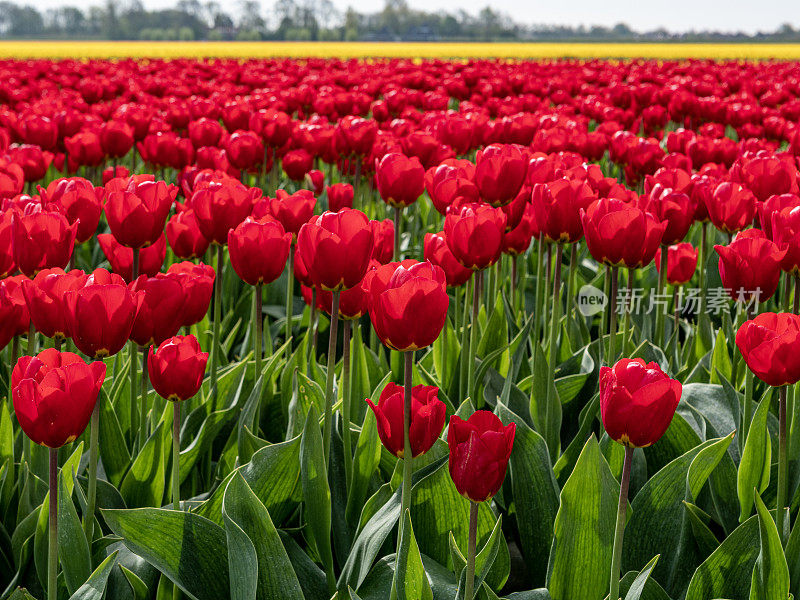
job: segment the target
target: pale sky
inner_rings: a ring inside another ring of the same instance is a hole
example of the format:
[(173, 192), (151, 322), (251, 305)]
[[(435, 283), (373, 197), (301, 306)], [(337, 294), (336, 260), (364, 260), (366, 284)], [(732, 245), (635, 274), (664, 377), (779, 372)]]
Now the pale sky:
[[(517, 22), (524, 23), (586, 25), (613, 25), (622, 21), (636, 30), (648, 30), (663, 27), (671, 31), (684, 31), (695, 29), (754, 32), (775, 30), (780, 24), (787, 22), (800, 29), (800, 0), (760, 0), (756, 2), (739, 0), (491, 0), (408, 0), (409, 6), (431, 11), (463, 9), (474, 14), (488, 4), (497, 10), (512, 15)], [(341, 12), (350, 6), (361, 12), (374, 12), (383, 7), (383, 0), (332, 0)], [(84, 7), (100, 3), (96, 0), (16, 0), (20, 4), (29, 3), (43, 9), (67, 5)], [(142, 0), (147, 8), (158, 8), (175, 4), (174, 0)], [(238, 6), (236, 0), (219, 2), (233, 13)], [(262, 0), (263, 13), (268, 14), (274, 4), (273, 0)]]

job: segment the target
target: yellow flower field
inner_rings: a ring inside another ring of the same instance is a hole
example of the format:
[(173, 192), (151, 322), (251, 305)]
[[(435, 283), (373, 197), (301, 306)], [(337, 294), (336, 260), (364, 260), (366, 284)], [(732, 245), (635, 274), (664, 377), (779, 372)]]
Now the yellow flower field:
[(347, 58), (386, 57), (453, 58), (463, 57), (517, 59), (539, 59), (567, 57), (582, 58), (626, 58), (675, 59), (688, 58), (779, 60), (800, 59), (800, 44), (754, 44), (608, 43), (457, 43), (295, 42), (186, 42), (92, 41), (0, 41), (0, 57), (25, 58), (93, 58), (158, 57), (163, 58), (194, 57), (264, 58), (273, 57), (336, 57)]

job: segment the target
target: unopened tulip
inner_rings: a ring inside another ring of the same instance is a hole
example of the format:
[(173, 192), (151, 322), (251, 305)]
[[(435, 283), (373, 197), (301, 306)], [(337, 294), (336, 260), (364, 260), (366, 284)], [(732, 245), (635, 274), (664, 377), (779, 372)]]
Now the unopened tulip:
[[(670, 285), (681, 285), (690, 281), (696, 270), (698, 258), (698, 249), (693, 247), (690, 243), (680, 243), (682, 244), (673, 245), (668, 248), (667, 266), (667, 280)], [(655, 262), (657, 271), (660, 272), (660, 258), (662, 250), (659, 248), (656, 253)]]
[(473, 502), (484, 502), (496, 495), (503, 483), (513, 446), (516, 427), (514, 423), (504, 426), (498, 417), (489, 411), (477, 410), (465, 421), (454, 414), (450, 419), (447, 438), (449, 449), (449, 471), (456, 488), (460, 494)]
[[(441, 433), (445, 422), (446, 406), (438, 397), (439, 388), (432, 386), (417, 385), (411, 389), (411, 411), (409, 431), (410, 444), (413, 458), (419, 456), (431, 449)], [(382, 391), (377, 405), (370, 400), (366, 400), (376, 417), (378, 433), (382, 443), (391, 453), (399, 458), (404, 458), (404, 388), (390, 381)]]
[(286, 233), (280, 222), (270, 216), (255, 220), (249, 217), (228, 233), (228, 245), (232, 267), (243, 281), (251, 285), (272, 282), (280, 276), (284, 269), (289, 255), (292, 238), (292, 233)]
[(600, 406), (603, 425), (610, 438), (624, 445), (632, 447), (647, 447), (659, 440), (670, 425), (682, 393), (681, 383), (669, 378), (655, 362), (647, 363), (639, 358), (631, 359), (623, 358), (612, 367), (600, 367)]
[(209, 354), (202, 352), (197, 340), (193, 335), (187, 336), (175, 336), (165, 340), (156, 348), (151, 346), (147, 359), (149, 376), (154, 390), (164, 399), (172, 401), (181, 401), (189, 399), (196, 395), (201, 387)]
[(486, 204), (469, 203), (456, 208), (451, 208), (445, 220), (444, 229), (447, 244), (453, 254), (462, 265), (475, 271), (482, 270), (495, 263), (499, 258), (502, 252), (502, 245), (506, 222), (506, 217), (503, 212)]
[(89, 366), (75, 353), (59, 352), (54, 349), (46, 349), (35, 357), (24, 356), (19, 359), (12, 373), (12, 391), (14, 410), (21, 428), (30, 439), (39, 444), (52, 448), (57, 448), (76, 439), (86, 429), (106, 374), (106, 365), (101, 362), (92, 362)]
[(395, 270), (385, 287), (373, 279), (371, 286), (370, 316), (377, 335), (385, 345), (395, 350), (403, 352), (424, 348), (432, 344), (439, 335), (445, 323), (449, 301), (446, 289), (446, 278), (441, 268), (426, 261), (408, 266), (399, 265)]
[(310, 277), (315, 284), (325, 290), (334, 291), (348, 289), (355, 286), (363, 279), (371, 258), (373, 247), (373, 234), (367, 217), (362, 212), (351, 209), (344, 209), (337, 213), (327, 212), (313, 219), (301, 227), (298, 236), (298, 249), (301, 253)]

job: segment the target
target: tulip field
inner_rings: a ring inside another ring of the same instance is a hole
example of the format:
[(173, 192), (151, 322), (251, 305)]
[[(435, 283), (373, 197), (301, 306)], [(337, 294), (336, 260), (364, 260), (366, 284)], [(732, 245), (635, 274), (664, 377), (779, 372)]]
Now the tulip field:
[(800, 63), (695, 60), (291, 59), (0, 59), (0, 600), (787, 600), (800, 592)]

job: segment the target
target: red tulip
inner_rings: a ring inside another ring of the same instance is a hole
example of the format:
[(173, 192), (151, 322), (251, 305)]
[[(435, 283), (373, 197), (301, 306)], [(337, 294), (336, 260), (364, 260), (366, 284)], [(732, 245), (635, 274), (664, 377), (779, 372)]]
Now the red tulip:
[(13, 145), (8, 149), (8, 153), (12, 161), (21, 167), (24, 174), (24, 181), (37, 181), (43, 178), (48, 170), (53, 158), (52, 154), (48, 152), (44, 152), (37, 146), (25, 144), (21, 145)]
[[(669, 246), (667, 260), (667, 280), (670, 285), (681, 285), (690, 281), (695, 272), (698, 259), (698, 249), (693, 247), (690, 243), (683, 243), (675, 245)], [(661, 249), (659, 248), (656, 253), (655, 260), (656, 269), (660, 274)]]
[(525, 253), (529, 247), (532, 239), (535, 234), (535, 220), (532, 205), (526, 204), (523, 216), (518, 225), (505, 233), (503, 240), (503, 252), (513, 256), (517, 256)]
[(723, 182), (718, 185), (711, 196), (707, 200), (707, 207), (709, 218), (714, 225), (723, 232), (730, 233), (741, 231), (751, 224), (756, 211), (756, 200), (752, 192), (738, 184), (730, 182)]
[(531, 201), (534, 209), (535, 219), (541, 231), (548, 240), (563, 243), (574, 243), (583, 237), (583, 227), (581, 221), (581, 210), (586, 210), (597, 198), (596, 194), (587, 183), (577, 180), (573, 181), (563, 178), (544, 184), (534, 184)]
[(659, 440), (670, 425), (682, 393), (682, 383), (668, 377), (655, 362), (647, 363), (639, 358), (631, 359), (623, 358), (612, 367), (603, 366), (600, 370), (600, 401), (601, 415), (604, 427), (610, 438), (619, 443), (632, 447), (647, 447)]
[(223, 127), (218, 121), (203, 117), (199, 119), (192, 121), (188, 124), (188, 135), (195, 149), (210, 146), (217, 146), (224, 132)]
[(12, 215), (13, 241), (13, 257), (18, 269), (24, 274), (32, 278), (41, 270), (49, 268), (63, 268), (67, 266), (72, 255), (78, 224), (69, 225), (67, 219), (61, 213), (41, 211), (40, 206), (28, 205), (23, 213)]
[(324, 175), (322, 171), (315, 169), (313, 169), (306, 173), (304, 179), (307, 186), (309, 186), (312, 192), (318, 196), (323, 192), (324, 184)]
[(270, 283), (279, 277), (285, 268), (289, 254), (293, 235), (285, 232), (283, 226), (275, 219), (267, 216), (256, 221), (249, 217), (228, 233), (228, 244), (231, 264), (241, 279), (252, 286), (261, 283)]
[(393, 257), (394, 247), (394, 238), (395, 234), (394, 223), (391, 219), (386, 219), (382, 221), (375, 220), (370, 222), (370, 226), (373, 232), (374, 242), (372, 257), (380, 263), (385, 264), (391, 261)]
[(102, 146), (100, 136), (95, 131), (81, 131), (75, 135), (64, 139), (64, 144), (67, 152), (68, 164), (68, 169), (73, 172), (77, 170), (80, 166), (97, 166), (102, 164), (105, 158), (105, 153)]
[(116, 354), (124, 347), (129, 338), (138, 311), (143, 299), (143, 294), (132, 294), (121, 277), (110, 273), (103, 269), (96, 269), (87, 279), (84, 287), (65, 292), (64, 297), (67, 327), (77, 348), (89, 357), (102, 358)]
[(772, 216), (775, 212), (779, 212), (789, 208), (794, 208), (800, 206), (800, 196), (793, 194), (782, 194), (778, 195), (770, 196), (767, 200), (758, 204), (758, 213), (760, 225), (767, 237), (775, 241), (772, 229)]
[(451, 287), (458, 287), (467, 282), (472, 275), (473, 271), (468, 268), (463, 266), (455, 257), (447, 245), (445, 232), (426, 233), (424, 239), (424, 259), (440, 267), (444, 271), (446, 279), (447, 285)]
[(714, 245), (719, 257), (719, 271), (722, 283), (734, 300), (748, 302), (753, 299), (763, 302), (769, 299), (776, 291), (780, 277), (780, 265), (786, 254), (782, 251), (759, 230), (748, 230), (739, 234), (729, 246)]
[(629, 268), (643, 267), (652, 261), (667, 225), (658, 221), (654, 216), (620, 200), (603, 198), (591, 205), (586, 211), (580, 211), (588, 249), (596, 260), (610, 266), (625, 266)]
[[(409, 431), (410, 445), (413, 457), (420, 456), (430, 450), (442, 432), (446, 415), (446, 406), (438, 397), (439, 388), (432, 386), (417, 385), (411, 389), (411, 411)], [(398, 458), (404, 458), (404, 388), (390, 381), (382, 391), (377, 405), (368, 399), (366, 401), (375, 414), (379, 436), (386, 449)]]
[[(132, 282), (133, 258), (133, 249), (119, 244), (112, 234), (98, 234), (97, 238), (99, 244), (111, 266), (111, 270), (122, 277), (128, 283)], [(139, 274), (153, 276), (160, 271), (166, 256), (166, 242), (163, 234), (154, 244), (140, 250), (139, 263)]]
[(330, 186), (326, 186), (326, 192), (328, 203), (328, 211), (337, 212), (343, 208), (352, 208), (354, 196), (354, 190), (352, 185), (348, 183), (337, 183)]
[(498, 493), (505, 477), (510, 456), (512, 451), (516, 427), (514, 423), (504, 426), (498, 417), (486, 410), (477, 410), (465, 421), (454, 414), (450, 419), (447, 438), (449, 449), (449, 471), (456, 488), (460, 494), (473, 502), (482, 502), (488, 500)]
[(496, 207), (505, 205), (516, 197), (521, 188), (527, 174), (527, 159), (516, 145), (508, 145), (492, 144), (482, 150), (478, 151), (476, 158), (475, 181), (483, 200)]
[(445, 324), (449, 302), (449, 298), (446, 291), (446, 280), (444, 272), (441, 268), (426, 261), (408, 266), (398, 266), (385, 286), (376, 282), (374, 276), (370, 284), (370, 317), (377, 335), (386, 346), (398, 351), (416, 350), (429, 346), (436, 340)]
[(303, 225), (300, 229), (297, 243), (311, 279), (316, 285), (325, 290), (333, 291), (352, 288), (364, 278), (372, 254), (373, 244), (373, 234), (367, 217), (362, 212), (350, 209), (344, 209), (338, 213), (326, 212)]
[(363, 157), (369, 154), (378, 132), (378, 124), (374, 121), (348, 115), (341, 119), (338, 123), (335, 130), (334, 137), (335, 148), (340, 155), (345, 156), (359, 155)]
[(14, 260), (13, 247), (13, 224), (12, 219), (14, 215), (14, 210), (7, 210), (0, 213), (0, 281), (13, 273), (18, 269)]
[(286, 231), (296, 236), (302, 226), (312, 218), (316, 204), (316, 199), (310, 190), (300, 190), (292, 194), (288, 193), (280, 188), (276, 193), (276, 197), (263, 199), (257, 203), (253, 210), (252, 216), (257, 219), (269, 214), (278, 220)]
[(447, 244), (452, 253), (462, 265), (476, 271), (484, 269), (493, 264), (498, 260), (502, 252), (502, 244), (506, 223), (506, 216), (502, 211), (485, 204), (469, 203), (450, 209), (445, 220), (444, 229)]
[(162, 236), (168, 214), (172, 206), (177, 190), (174, 186), (168, 187), (164, 181), (139, 181), (133, 177), (120, 183), (125, 186), (121, 189), (115, 189), (107, 194), (106, 207), (106, 215), (111, 232), (119, 243), (130, 248), (142, 248), (155, 243)]
[(125, 156), (133, 147), (135, 141), (133, 128), (124, 121), (116, 121), (112, 120), (105, 123), (100, 134), (100, 140), (103, 152), (109, 157), (116, 158)]
[(262, 141), (254, 132), (248, 131), (237, 131), (229, 137), (225, 145), (227, 156), (231, 164), (236, 168), (242, 170), (254, 170), (261, 167), (265, 160), (265, 150)]
[(202, 263), (196, 264), (189, 261), (172, 264), (168, 270), (168, 274), (178, 276), (185, 294), (185, 301), (181, 315), (181, 326), (190, 326), (203, 320), (208, 311), (212, 296), (215, 274), (213, 267)]
[(78, 223), (76, 241), (82, 243), (90, 239), (97, 229), (103, 209), (104, 188), (99, 187), (95, 188), (89, 180), (79, 177), (57, 179), (51, 182), (46, 189), (40, 187), (39, 192), (41, 196), (43, 205), (54, 205), (67, 219), (70, 224)]
[(790, 385), (800, 381), (800, 316), (789, 313), (763, 313), (745, 322), (738, 330), (736, 336), (736, 344), (749, 368), (760, 379), (771, 386)]
[(170, 246), (177, 257), (182, 259), (197, 258), (203, 257), (211, 243), (202, 235), (195, 213), (191, 208), (175, 213), (166, 224), (166, 235)]
[(64, 294), (68, 291), (83, 288), (88, 277), (84, 272), (76, 269), (65, 272), (61, 268), (41, 270), (32, 280), (26, 278), (22, 283), (22, 288), (30, 315), (31, 320), (37, 330), (45, 336), (62, 340), (71, 336), (67, 325), (64, 301)]
[(450, 160), (426, 172), (425, 181), (426, 188), (434, 206), (439, 213), (446, 216), (448, 209), (457, 199), (461, 198), (463, 202), (480, 202), (480, 192), (473, 180), (475, 172), (474, 164), (466, 160)]
[(228, 177), (218, 181), (204, 181), (196, 184), (195, 190), (191, 197), (190, 206), (194, 211), (200, 230), (204, 237), (212, 243), (223, 245), (227, 243), (228, 232), (240, 224), (252, 211), (254, 202), (260, 197), (262, 191), (257, 188), (249, 188), (240, 182)]
[(295, 149), (288, 152), (281, 158), (281, 166), (289, 179), (296, 182), (303, 181), (307, 173), (309, 173), (313, 167), (313, 156), (304, 149)]
[(68, 352), (59, 352), (54, 349), (46, 349), (35, 357), (24, 356), (19, 359), (12, 373), (12, 391), (14, 411), (21, 428), (32, 441), (51, 448), (57, 448), (74, 440), (83, 433), (89, 421), (106, 374), (106, 365), (101, 362), (93, 362), (88, 365), (76, 354)]
[(164, 399), (172, 401), (181, 401), (189, 399), (196, 395), (201, 387), (209, 354), (203, 353), (197, 340), (193, 335), (171, 337), (160, 344), (156, 350), (152, 345), (147, 358), (149, 376), (154, 390)]
[(183, 318), (182, 311), (185, 299), (185, 292), (179, 277), (173, 274), (163, 274), (159, 273), (152, 277), (141, 275), (128, 286), (132, 296), (141, 291), (142, 299), (133, 324), (129, 338), (143, 348), (155, 344), (159, 344), (166, 339), (175, 335), (181, 326)]
[(14, 276), (0, 280), (0, 349), (4, 348), (11, 340), (15, 336), (28, 333), (31, 320), (28, 307), (24, 295), (22, 286), (24, 281), (29, 281), (24, 275)]
[(20, 165), (7, 159), (0, 158), (0, 199), (5, 198), (11, 198), (21, 193), (26, 180), (24, 171)]
[(400, 153), (389, 153), (384, 156), (376, 166), (375, 177), (375, 182), (379, 193), (384, 202), (396, 208), (402, 208), (414, 203), (422, 194), (425, 188), (424, 183), (425, 171), (417, 157), (410, 158)]
[(664, 188), (660, 184), (656, 184), (649, 194), (641, 196), (639, 202), (639, 208), (650, 213), (662, 222), (666, 222), (666, 227), (661, 242), (665, 245), (672, 245), (681, 242), (686, 235), (694, 220), (695, 207), (687, 194), (675, 191), (669, 188)]

